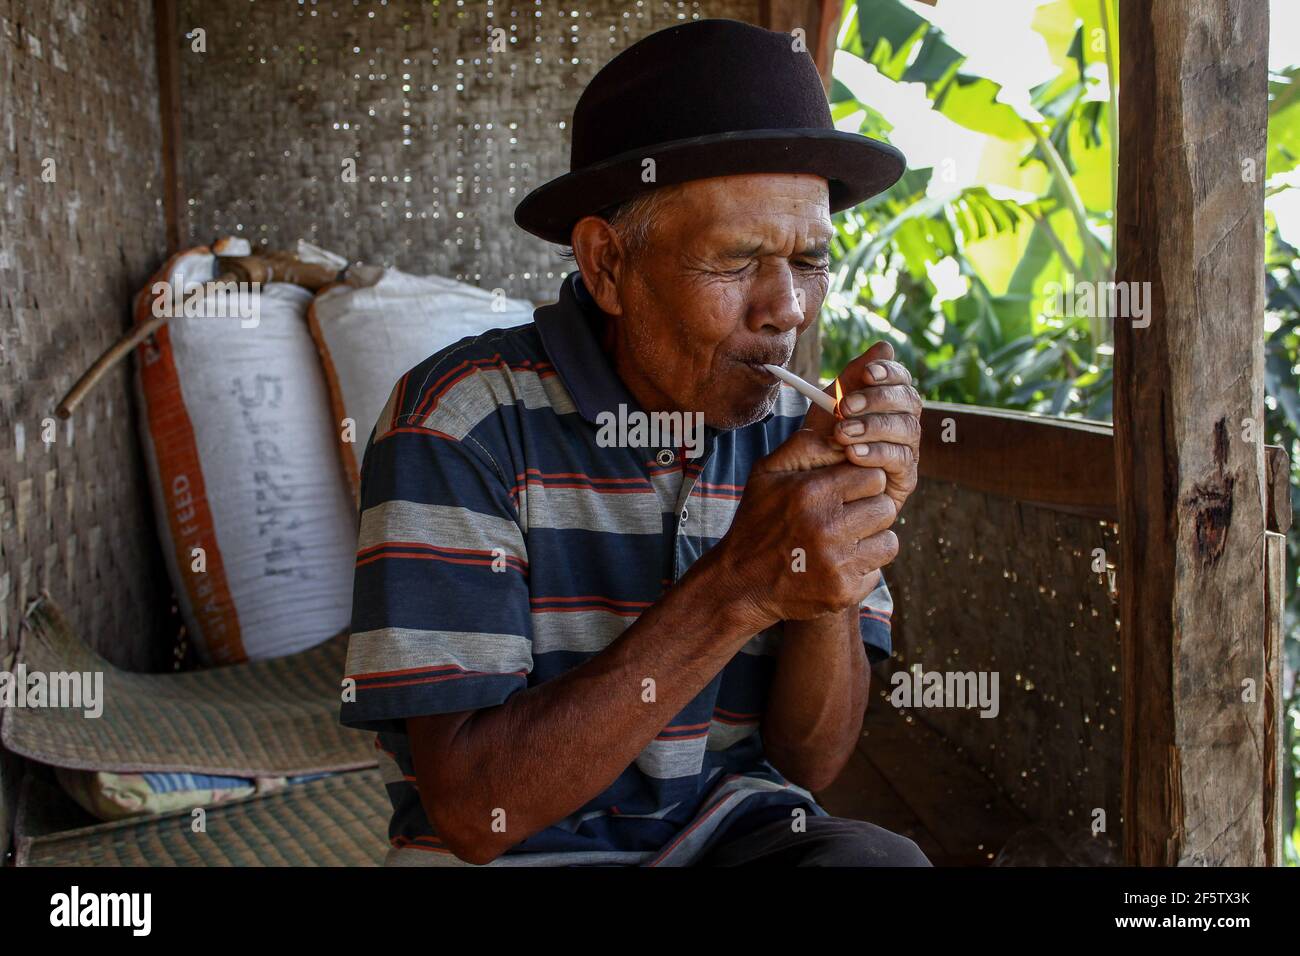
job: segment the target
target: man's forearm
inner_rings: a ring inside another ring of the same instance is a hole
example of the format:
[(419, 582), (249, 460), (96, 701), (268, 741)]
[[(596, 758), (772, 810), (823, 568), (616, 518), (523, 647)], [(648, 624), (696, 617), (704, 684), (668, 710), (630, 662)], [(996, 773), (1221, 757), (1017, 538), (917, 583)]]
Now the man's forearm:
[(769, 762), (790, 781), (813, 791), (829, 786), (843, 769), (859, 736), (866, 704), (870, 671), (860, 633), (856, 606), (839, 613), (810, 620), (784, 622), (784, 634), (762, 728), (764, 751)]
[(712, 551), (606, 649), (567, 673), (511, 696), (503, 705), (469, 713), (437, 760), (421, 760), (420, 718), (408, 721), (420, 785), (457, 798), (428, 800), (425, 805), (441, 837), (457, 855), (472, 862), (485, 862), (572, 813), (605, 790), (667, 724), (706, 686), (759, 628), (728, 584), (724, 557)]

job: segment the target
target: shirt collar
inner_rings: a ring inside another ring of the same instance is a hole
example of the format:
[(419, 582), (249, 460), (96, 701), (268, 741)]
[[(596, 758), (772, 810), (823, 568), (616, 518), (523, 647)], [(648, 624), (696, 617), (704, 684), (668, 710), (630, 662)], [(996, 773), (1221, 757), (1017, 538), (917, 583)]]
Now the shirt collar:
[(563, 281), (558, 302), (540, 308), (535, 312), (534, 321), (551, 362), (571, 396), (580, 415), (589, 422), (597, 425), (597, 416), (604, 411), (616, 412), (620, 403), (630, 410), (641, 410), (639, 405), (618, 376), (599, 341), (599, 335), (607, 318), (583, 284), (580, 273), (575, 270)]

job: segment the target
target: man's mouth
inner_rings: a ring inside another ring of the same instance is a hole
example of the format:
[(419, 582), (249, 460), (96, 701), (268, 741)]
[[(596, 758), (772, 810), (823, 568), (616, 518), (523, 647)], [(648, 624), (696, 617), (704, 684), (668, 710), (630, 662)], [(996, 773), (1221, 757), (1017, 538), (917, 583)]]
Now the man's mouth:
[(765, 363), (748, 361), (740, 363), (751, 371), (753, 374), (769, 383), (777, 384), (777, 379), (768, 370), (763, 367)]
[(773, 355), (775, 356), (739, 359), (740, 364), (747, 366), (758, 375), (772, 382), (776, 381), (775, 377), (768, 371), (763, 366), (768, 364), (783, 367), (789, 362), (790, 356)]

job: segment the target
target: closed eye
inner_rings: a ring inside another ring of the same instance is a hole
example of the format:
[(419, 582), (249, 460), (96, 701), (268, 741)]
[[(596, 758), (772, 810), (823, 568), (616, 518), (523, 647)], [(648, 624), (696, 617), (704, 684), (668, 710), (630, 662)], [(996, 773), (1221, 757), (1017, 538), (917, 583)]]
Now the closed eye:
[[(824, 272), (829, 269), (829, 260), (815, 260), (811, 261), (796, 261), (791, 264), (797, 270), (805, 273)], [(738, 276), (744, 273), (754, 265), (754, 259), (737, 268), (728, 270), (721, 269), (716, 271), (720, 274), (730, 276)]]
[(730, 270), (720, 270), (721, 274), (731, 276), (737, 276), (747, 271), (752, 263), (747, 263), (739, 268)]

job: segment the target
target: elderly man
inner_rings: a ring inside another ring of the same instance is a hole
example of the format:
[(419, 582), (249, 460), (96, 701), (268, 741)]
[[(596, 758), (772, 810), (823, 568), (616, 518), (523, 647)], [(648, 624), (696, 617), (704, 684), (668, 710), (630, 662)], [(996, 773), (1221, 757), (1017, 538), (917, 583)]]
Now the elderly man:
[(521, 227), (571, 247), (578, 267), (532, 324), (463, 340), (422, 362), (399, 380), (366, 448), (349, 672), (356, 689), (341, 711), (346, 725), (376, 730), (392, 804), (390, 864), (929, 865), (913, 842), (869, 823), (831, 818), (811, 795), (834, 781), (859, 739), (872, 661), (888, 656), (890, 598), (880, 571), (898, 552), (892, 525), (916, 480), (920, 400), (887, 344), (879, 344), (843, 371), (842, 421), (780, 385), (762, 364), (785, 365), (827, 293), (831, 214), (890, 186), (904, 169), (899, 153), (862, 136), (834, 131), (815, 64), (792, 37), (729, 20), (701, 20), (661, 31), (628, 48), (597, 74), (574, 111), (572, 172), (532, 192), (515, 212)]

